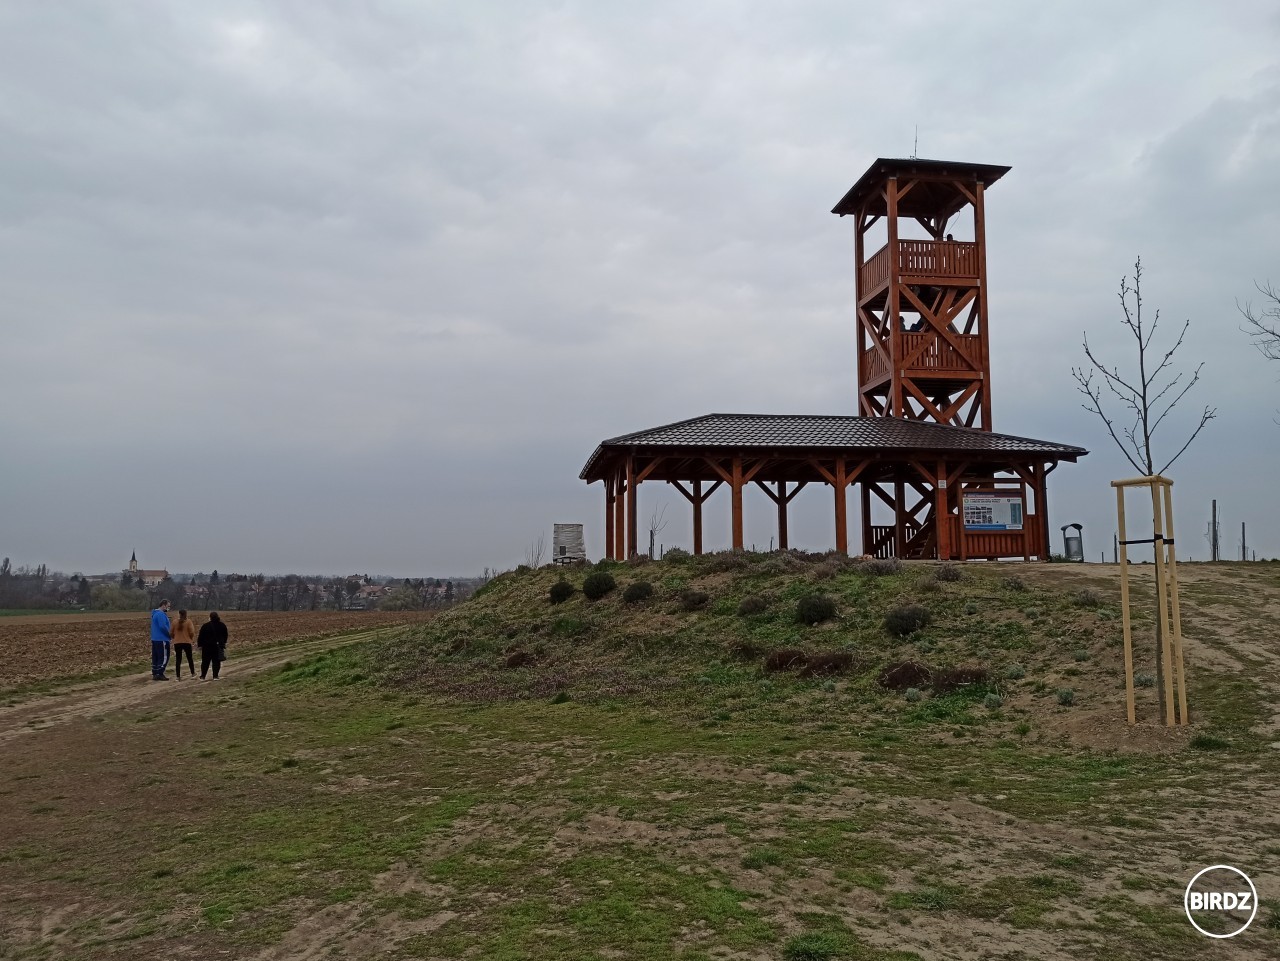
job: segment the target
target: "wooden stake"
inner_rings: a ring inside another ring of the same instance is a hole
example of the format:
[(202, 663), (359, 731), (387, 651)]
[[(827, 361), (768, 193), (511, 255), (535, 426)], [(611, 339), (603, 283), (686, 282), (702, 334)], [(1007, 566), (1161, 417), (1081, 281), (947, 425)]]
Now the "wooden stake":
[(1136, 724), (1134, 680), (1130, 610), (1130, 604), (1124, 496), (1124, 487), (1116, 486), (1119, 541), (1119, 559), (1121, 583), (1122, 623), (1128, 724)]
[(1173, 668), (1178, 691), (1179, 723), (1183, 725), (1189, 723), (1180, 613), (1180, 606), (1177, 576), (1177, 567), (1171, 492), (1172, 482), (1163, 485), (1163, 497), (1168, 533), (1166, 543), (1168, 550), (1168, 570), (1173, 622), (1172, 642), (1173, 648)]
[(1172, 656), (1167, 589), (1164, 558), (1165, 551), (1162, 519), (1163, 509), (1156, 483), (1151, 483), (1149, 487), (1152, 501), (1153, 515), (1157, 601), (1160, 632), (1160, 645), (1163, 655), (1163, 674), (1162, 681), (1165, 694), (1165, 726), (1173, 726), (1175, 722), (1175, 710), (1173, 684)]

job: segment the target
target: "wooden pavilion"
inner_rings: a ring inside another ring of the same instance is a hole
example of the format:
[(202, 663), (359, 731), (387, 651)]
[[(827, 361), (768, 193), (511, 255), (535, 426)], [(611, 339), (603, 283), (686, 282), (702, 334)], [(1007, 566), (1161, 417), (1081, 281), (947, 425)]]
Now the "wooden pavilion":
[[(1062, 461), (1074, 462), (1088, 451), (1072, 446), (992, 432), (985, 236), (985, 189), (1009, 171), (1009, 167), (924, 160), (879, 160), (875, 161), (831, 212), (855, 217), (858, 416), (713, 414), (605, 440), (598, 446), (579, 476), (605, 485), (606, 556), (622, 559), (639, 552), (636, 490), (644, 480), (671, 483), (692, 504), (695, 554), (703, 552), (703, 509), (708, 498), (723, 486), (729, 490), (733, 548), (743, 549), (743, 489), (754, 483), (777, 506), (779, 547), (788, 547), (787, 507), (804, 486), (823, 483), (833, 488), (836, 549), (848, 553), (847, 488), (860, 487), (863, 553), (879, 557), (958, 559), (1049, 556), (1047, 476)], [(878, 232), (885, 241), (868, 259), (865, 249)], [(887, 514), (889, 523), (875, 524), (873, 510)]]

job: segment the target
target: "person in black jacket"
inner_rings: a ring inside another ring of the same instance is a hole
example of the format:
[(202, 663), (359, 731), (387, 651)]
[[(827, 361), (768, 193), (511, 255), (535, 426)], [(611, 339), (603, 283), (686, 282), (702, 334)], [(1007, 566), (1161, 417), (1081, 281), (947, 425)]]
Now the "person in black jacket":
[(196, 642), (201, 651), (201, 680), (205, 680), (211, 665), (214, 679), (219, 679), (221, 661), (225, 659), (225, 651), (229, 633), (227, 626), (222, 621), (217, 612), (210, 612), (208, 621), (200, 629)]

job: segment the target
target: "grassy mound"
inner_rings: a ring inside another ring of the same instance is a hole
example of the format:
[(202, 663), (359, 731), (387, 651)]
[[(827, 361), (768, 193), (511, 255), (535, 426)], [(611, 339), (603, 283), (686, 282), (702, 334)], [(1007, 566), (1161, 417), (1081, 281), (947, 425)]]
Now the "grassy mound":
[[(809, 696), (846, 701), (836, 709), (854, 712), (905, 712), (918, 720), (974, 725), (1003, 720), (1009, 727), (1029, 713), (1078, 711), (1113, 695), (1120, 668), (1118, 611), (1108, 602), (1082, 608), (1071, 590), (1011, 583), (1005, 565), (968, 565), (962, 578), (939, 576), (939, 564), (895, 564), (791, 551), (763, 555), (731, 552), (631, 564), (608, 562), (574, 570), (526, 569), (500, 576), (466, 602), (407, 634), (382, 653), (384, 684), (466, 702), (485, 703), (527, 699), (600, 702), (633, 699), (717, 721), (758, 711), (804, 708)], [(882, 680), (907, 663), (923, 665), (922, 699), (908, 703), (899, 685)], [(815, 595), (834, 602), (835, 616), (826, 620), (803, 616)], [(593, 601), (582, 587), (610, 575), (618, 587)], [(564, 577), (575, 589), (568, 599), (553, 605), (550, 591)], [(919, 629), (905, 629), (892, 615), (912, 609)], [(638, 584), (652, 585), (643, 603), (626, 602)], [(1068, 686), (1076, 692), (1072, 705), (1060, 704), (1055, 692)], [(1005, 706), (998, 718), (981, 708), (984, 703)]]

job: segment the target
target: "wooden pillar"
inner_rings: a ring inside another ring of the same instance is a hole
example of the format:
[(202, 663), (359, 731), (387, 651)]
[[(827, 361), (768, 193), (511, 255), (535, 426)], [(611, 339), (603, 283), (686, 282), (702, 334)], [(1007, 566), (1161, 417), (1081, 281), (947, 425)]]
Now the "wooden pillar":
[(627, 498), (626, 509), (627, 515), (626, 532), (627, 538), (624, 559), (629, 558), (637, 553), (638, 547), (637, 490), (637, 485), (634, 456), (629, 455), (626, 462), (627, 482)]
[(1136, 724), (1130, 609), (1127, 548), (1127, 539), (1124, 496), (1125, 487), (1114, 484), (1117, 495), (1117, 515), (1122, 615), (1122, 627), (1125, 669), (1128, 724)]
[(789, 546), (788, 541), (788, 510), (787, 485), (785, 481), (778, 481), (776, 485), (777, 491), (778, 523), (778, 541), (780, 550), (787, 550)]
[(978, 266), (980, 343), (983, 380), (979, 388), (980, 397), (981, 429), (990, 431), (992, 427), (991, 388), (989, 377), (991, 372), (988, 331), (987, 273), (985, 233), (984, 184), (976, 183), (974, 213), (975, 239), (979, 259)]
[(951, 530), (951, 517), (949, 507), (949, 492), (946, 486), (948, 473), (946, 462), (939, 460), (936, 467), (936, 479), (934, 485), (934, 506), (937, 550), (938, 560), (945, 561), (952, 559)]
[(742, 460), (741, 456), (733, 456), (732, 461), (731, 503), (732, 519), (732, 545), (734, 550), (742, 550), (744, 546), (743, 521), (743, 479)]
[(613, 560), (619, 560), (624, 559), (625, 524), (625, 511), (626, 501), (624, 496), (625, 492), (624, 467), (619, 463), (617, 470), (615, 482), (614, 513), (614, 549)]
[(903, 390), (900, 373), (901, 353), (901, 327), (899, 283), (900, 279), (900, 258), (898, 242), (898, 183), (896, 177), (890, 177), (886, 186), (887, 198), (887, 251), (889, 258), (888, 315), (889, 327), (891, 375), (887, 411), (891, 416), (903, 417)]
[(864, 480), (860, 485), (861, 498), (862, 532), (862, 551), (863, 555), (871, 553), (872, 538), (871, 521), (871, 497), (870, 482)]
[(904, 515), (905, 509), (905, 496), (904, 485), (901, 480), (895, 480), (894, 485), (895, 496), (894, 511), (894, 556), (900, 559), (904, 557), (906, 544), (905, 521)]
[(844, 457), (837, 457), (835, 463), (835, 500), (836, 550), (841, 553), (848, 554), (847, 499), (846, 462)]
[(693, 553), (700, 556), (703, 552), (703, 503), (702, 484), (701, 480), (695, 480), (692, 485), (693, 489)]
[(1034, 467), (1034, 492), (1036, 500), (1036, 510), (1040, 528), (1041, 548), (1038, 556), (1043, 560), (1048, 560), (1051, 553), (1047, 487), (1047, 474), (1043, 463), (1037, 463)]
[(604, 556), (611, 559), (614, 555), (614, 528), (613, 521), (614, 499), (614, 482), (612, 477), (606, 476), (604, 480), (605, 496), (605, 510), (604, 523), (605, 541)]

